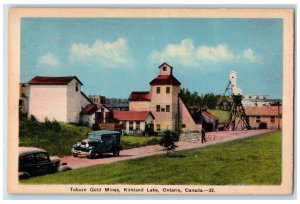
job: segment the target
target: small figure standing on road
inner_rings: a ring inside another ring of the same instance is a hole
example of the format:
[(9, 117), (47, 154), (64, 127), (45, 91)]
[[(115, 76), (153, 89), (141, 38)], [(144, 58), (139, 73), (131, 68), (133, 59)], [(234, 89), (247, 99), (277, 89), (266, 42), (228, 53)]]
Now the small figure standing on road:
[(201, 139), (202, 143), (206, 142), (205, 131), (202, 127), (201, 133), (201, 137), (202, 141)]

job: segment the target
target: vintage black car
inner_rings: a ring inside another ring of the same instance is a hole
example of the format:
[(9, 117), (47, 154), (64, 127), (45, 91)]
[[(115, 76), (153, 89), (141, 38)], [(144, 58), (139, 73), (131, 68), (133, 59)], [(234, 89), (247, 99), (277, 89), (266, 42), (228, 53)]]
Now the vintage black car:
[(71, 167), (67, 166), (67, 163), (64, 163), (60, 164), (60, 158), (55, 156), (51, 157), (49, 156), (48, 152), (42, 149), (37, 148), (33, 147), (20, 147), (19, 150), (19, 179), (23, 179), (28, 178), (32, 176), (47, 174), (64, 171), (71, 170)]
[(88, 137), (88, 138), (74, 145), (72, 149), (72, 154), (74, 157), (81, 156), (86, 156), (89, 158), (95, 158), (96, 156), (100, 156), (104, 153), (113, 153), (114, 156), (119, 156), (119, 155), (121, 148), (121, 141), (120, 139), (121, 135), (119, 132), (115, 131), (104, 130), (100, 130), (98, 131), (93, 131), (89, 132)]

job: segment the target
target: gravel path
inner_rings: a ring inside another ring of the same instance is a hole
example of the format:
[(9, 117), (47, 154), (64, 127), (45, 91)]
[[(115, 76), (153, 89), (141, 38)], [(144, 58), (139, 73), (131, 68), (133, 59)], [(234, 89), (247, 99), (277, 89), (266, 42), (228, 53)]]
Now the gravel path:
[[(148, 146), (130, 149), (122, 150), (119, 157), (113, 157), (112, 154), (103, 155), (101, 158), (92, 159), (88, 159), (84, 157), (76, 157), (70, 156), (61, 158), (61, 162), (67, 162), (69, 166), (75, 169), (96, 165), (101, 164), (106, 164), (126, 160), (144, 157), (164, 153), (163, 148), (159, 145), (152, 145)], [(194, 142), (180, 141), (176, 143), (177, 147), (176, 150), (183, 150), (204, 147), (210, 145), (238, 139), (250, 137), (274, 131), (275, 130), (247, 130), (243, 131), (231, 131), (209, 132), (206, 134), (207, 138), (207, 142), (203, 144), (199, 141)]]

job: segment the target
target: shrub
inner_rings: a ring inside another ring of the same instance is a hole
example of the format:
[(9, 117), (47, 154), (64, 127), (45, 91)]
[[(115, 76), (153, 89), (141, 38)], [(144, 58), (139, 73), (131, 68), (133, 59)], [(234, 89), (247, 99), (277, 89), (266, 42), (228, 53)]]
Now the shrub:
[(162, 137), (144, 136), (127, 136), (123, 135), (121, 138), (121, 144), (123, 149), (128, 149), (133, 148), (150, 145), (154, 145), (159, 144), (162, 139)]
[(92, 127), (91, 127), (93, 131), (101, 130), (100, 129), (99, 124), (94, 123), (93, 125), (92, 123)]
[(258, 129), (267, 129), (267, 123), (265, 122), (261, 122), (259, 125)]
[(177, 133), (169, 131), (165, 131), (163, 134), (163, 138), (160, 143), (160, 145), (164, 147), (164, 150), (168, 151), (167, 152), (167, 156), (169, 156), (169, 152), (172, 151), (174, 151), (177, 146), (175, 145), (175, 141), (178, 141), (178, 137), (179, 138)]

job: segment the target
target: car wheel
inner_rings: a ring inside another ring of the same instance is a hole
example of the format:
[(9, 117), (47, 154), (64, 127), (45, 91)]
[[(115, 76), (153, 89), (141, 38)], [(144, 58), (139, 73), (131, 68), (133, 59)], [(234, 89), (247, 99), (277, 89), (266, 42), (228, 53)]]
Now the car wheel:
[(74, 157), (77, 157), (79, 155), (75, 153), (72, 153), (73, 158)]
[(95, 158), (96, 154), (95, 150), (90, 150), (88, 154), (88, 158), (91, 159)]
[(19, 172), (19, 180), (26, 179), (30, 178), (32, 176), (27, 172)]
[(119, 156), (120, 152), (119, 150), (115, 150), (113, 153), (113, 156), (117, 156), (115, 157)]

